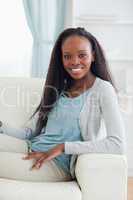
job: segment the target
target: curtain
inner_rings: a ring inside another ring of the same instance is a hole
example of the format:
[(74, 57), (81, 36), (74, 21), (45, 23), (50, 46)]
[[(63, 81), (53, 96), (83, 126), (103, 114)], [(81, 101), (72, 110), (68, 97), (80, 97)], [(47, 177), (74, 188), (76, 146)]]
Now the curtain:
[(31, 66), (31, 77), (45, 77), (48, 68), (51, 50), (56, 39), (59, 33), (64, 29), (66, 20), (65, 18), (68, 13), (66, 10), (68, 1), (64, 0), (23, 0), (23, 3), (28, 26), (29, 26), (31, 32), (33, 37), (32, 61)]

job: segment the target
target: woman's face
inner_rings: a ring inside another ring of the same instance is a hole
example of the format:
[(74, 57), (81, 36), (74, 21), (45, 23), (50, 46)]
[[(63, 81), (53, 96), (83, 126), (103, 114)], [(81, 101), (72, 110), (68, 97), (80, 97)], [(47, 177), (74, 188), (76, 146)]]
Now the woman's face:
[(71, 36), (67, 38), (62, 45), (62, 57), (64, 68), (73, 79), (77, 80), (81, 79), (85, 77), (89, 74), (90, 70), (91, 64), (94, 60), (94, 54), (93, 56), (91, 45), (89, 41), (85, 37), (75, 36)]

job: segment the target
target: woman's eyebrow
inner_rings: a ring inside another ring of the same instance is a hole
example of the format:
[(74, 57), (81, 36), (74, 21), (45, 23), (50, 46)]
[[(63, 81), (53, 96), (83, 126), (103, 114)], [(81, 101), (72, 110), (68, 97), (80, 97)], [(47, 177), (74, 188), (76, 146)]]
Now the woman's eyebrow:
[(70, 54), (70, 52), (62, 52), (65, 54)]
[[(87, 50), (79, 50), (76, 52), (87, 52)], [(65, 52), (62, 53), (66, 54), (71, 54), (71, 52), (65, 51)]]
[(87, 52), (87, 50), (80, 50), (77, 52)]

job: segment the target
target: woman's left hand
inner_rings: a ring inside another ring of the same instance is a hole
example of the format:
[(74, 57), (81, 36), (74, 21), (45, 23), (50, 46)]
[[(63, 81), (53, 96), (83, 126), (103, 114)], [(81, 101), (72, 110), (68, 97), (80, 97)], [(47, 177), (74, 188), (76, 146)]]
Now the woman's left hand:
[(56, 157), (60, 155), (64, 152), (64, 144), (60, 144), (58, 145), (46, 152), (34, 152), (28, 153), (28, 155), (22, 159), (26, 160), (35, 159), (35, 162), (31, 169), (39, 169), (42, 165), (44, 162), (49, 161)]

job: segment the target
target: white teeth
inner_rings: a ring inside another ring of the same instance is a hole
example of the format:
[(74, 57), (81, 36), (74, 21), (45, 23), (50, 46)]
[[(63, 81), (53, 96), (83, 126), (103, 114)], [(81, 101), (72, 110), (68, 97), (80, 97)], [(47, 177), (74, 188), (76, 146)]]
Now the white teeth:
[(81, 68), (75, 68), (71, 69), (71, 70), (76, 72), (81, 70)]

